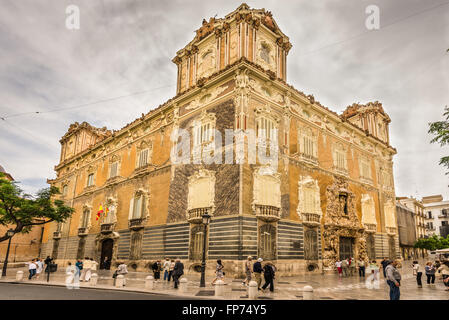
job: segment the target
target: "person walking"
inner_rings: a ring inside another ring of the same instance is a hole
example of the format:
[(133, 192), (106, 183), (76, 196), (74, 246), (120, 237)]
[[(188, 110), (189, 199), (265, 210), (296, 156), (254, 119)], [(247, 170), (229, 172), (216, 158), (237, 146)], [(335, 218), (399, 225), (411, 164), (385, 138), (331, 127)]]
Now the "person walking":
[(78, 277), (82, 276), (81, 275), (81, 272), (83, 268), (83, 261), (82, 263), (81, 259), (77, 259), (77, 263), (76, 261), (75, 265), (77, 269)]
[(84, 267), (83, 270), (85, 270), (84, 279), (86, 282), (90, 281), (91, 273), (92, 264), (92, 260), (90, 258), (86, 258), (85, 262), (84, 260), (83, 263)]
[(216, 271), (216, 276), (214, 280), (212, 281), (211, 285), (215, 285), (215, 282), (218, 280), (223, 280), (224, 276), (224, 272), (223, 271), (224, 267), (222, 263), (221, 259), (219, 259), (217, 260)]
[(275, 270), (271, 262), (267, 262), (264, 267), (264, 273), (265, 283), (262, 287), (262, 291), (265, 292), (265, 290), (269, 285), (270, 287), (270, 292), (274, 292), (274, 282), (273, 282), (275, 278)]
[(241, 284), (248, 286), (250, 281), (251, 281), (252, 265), (252, 257), (248, 255), (247, 260), (245, 263), (245, 270), (246, 278), (244, 282)]
[(183, 272), (184, 266), (180, 259), (178, 258), (177, 257), (175, 264), (173, 272), (174, 288), (178, 290), (179, 278), (185, 273)]
[(86, 258), (82, 261), (83, 266), (83, 270), (82, 268), (81, 272), (80, 280), (81, 282), (85, 281), (86, 275), (87, 270), (90, 270), (90, 261), (88, 257), (84, 257)]
[(258, 257), (257, 262), (254, 263), (253, 267), (253, 271), (257, 284), (258, 290), (261, 290), (262, 278), (262, 274), (263, 270), (262, 265), (263, 259)]
[(44, 265), (42, 261), (40, 260), (42, 259), (37, 258), (36, 261), (36, 267), (37, 265), (36, 272), (36, 280), (38, 280), (40, 276), (41, 272), (42, 273)]
[(89, 281), (92, 273), (96, 273), (98, 265), (98, 261), (97, 263), (94, 259), (93, 261), (93, 258), (90, 258), (91, 268), (91, 273), (89, 274), (89, 278), (88, 282)]
[(356, 265), (357, 263), (355, 259), (353, 258), (355, 257), (351, 257), (349, 261), (350, 275), (351, 276), (355, 275), (357, 271), (357, 265)]
[(337, 259), (335, 266), (336, 264), (336, 266), (338, 273), (338, 274), (341, 279), (342, 275), (342, 261), (338, 260)]
[(175, 260), (173, 259), (171, 259), (170, 264), (170, 266), (168, 278), (168, 282), (170, 282), (171, 278), (173, 278), (174, 267), (175, 265)]
[(162, 261), (158, 260), (157, 261), (153, 263), (152, 268), (153, 273), (155, 282), (158, 282), (160, 278), (160, 274), (162, 267), (161, 262)]
[(390, 300), (400, 300), (400, 286), (401, 276), (397, 268), (398, 262), (397, 260), (392, 261), (388, 259), (388, 263), (385, 269), (386, 279), (388, 284), (390, 288)]
[(32, 259), (31, 261), (27, 263), (28, 265), (29, 275), (28, 279), (31, 280), (33, 276), (37, 275), (36, 274), (37, 264), (36, 266), (35, 259)]
[(123, 275), (123, 286), (126, 286), (126, 274), (128, 273), (127, 266), (122, 260), (118, 266), (116, 271), (116, 275)]
[(413, 271), (413, 275), (417, 276), (416, 277), (418, 288), (422, 288), (422, 283), (421, 279), (422, 277), (422, 273), (421, 268), (417, 260), (414, 260), (412, 265)]
[(380, 288), (379, 283), (379, 267), (376, 262), (376, 260), (371, 260), (373, 261), (369, 264), (369, 268), (368, 271), (369, 275), (366, 280), (365, 284), (367, 289), (378, 289)]
[(389, 261), (385, 256), (381, 262), (383, 273), (385, 279), (386, 277), (386, 268), (388, 264)]
[(349, 273), (349, 263), (348, 259), (345, 259), (341, 261), (342, 265), (343, 277), (348, 277)]
[(446, 287), (446, 291), (449, 291), (449, 261), (443, 261), (441, 265), (438, 269), (438, 272), (442, 274), (442, 276), (443, 282)]
[(436, 269), (434, 265), (429, 261), (426, 264), (425, 269), (427, 280), (427, 284), (434, 284), (435, 282), (435, 273)]
[(365, 277), (365, 262), (360, 256), (359, 259), (357, 263), (359, 270), (359, 277)]
[(170, 281), (169, 277), (170, 267), (170, 263), (171, 265), (169, 258), (166, 258), (163, 265), (164, 275), (163, 281), (164, 280), (165, 282), (168, 278), (168, 281)]

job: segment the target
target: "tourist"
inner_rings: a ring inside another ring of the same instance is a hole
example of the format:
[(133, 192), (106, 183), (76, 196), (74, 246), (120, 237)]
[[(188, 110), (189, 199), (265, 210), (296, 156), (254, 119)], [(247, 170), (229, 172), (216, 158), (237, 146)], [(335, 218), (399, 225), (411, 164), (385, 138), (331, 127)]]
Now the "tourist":
[(162, 261), (158, 260), (152, 265), (153, 276), (154, 274), (154, 279), (157, 283), (160, 278), (160, 272), (162, 268), (161, 262)]
[(417, 276), (416, 277), (418, 288), (422, 288), (422, 283), (421, 279), (422, 275), (422, 271), (420, 270), (420, 266), (417, 260), (415, 260), (412, 265), (413, 271), (413, 275)]
[(383, 273), (385, 279), (386, 277), (386, 268), (388, 264), (389, 261), (385, 256), (381, 262)]
[(252, 257), (248, 255), (247, 260), (245, 263), (245, 270), (246, 278), (244, 282), (241, 284), (248, 286), (250, 281), (251, 281), (252, 265)]
[[(175, 264), (175, 260), (173, 259), (171, 259), (170, 264), (170, 266), (168, 278), (168, 282), (170, 282), (170, 281), (173, 276), (174, 268)], [(173, 279), (174, 281), (174, 278)]]
[(446, 287), (446, 291), (449, 291), (449, 261), (444, 261), (438, 269), (438, 272), (443, 274), (442, 275), (443, 282)]
[(31, 280), (33, 276), (37, 275), (36, 274), (37, 264), (36, 266), (35, 259), (32, 259), (31, 261), (27, 263), (28, 265), (29, 275), (28, 279)]
[(183, 269), (184, 269), (184, 265), (183, 264), (179, 258), (177, 258), (175, 264), (173, 272), (173, 276), (174, 286), (175, 289), (178, 289), (179, 280), (182, 275), (184, 274)]
[[(91, 276), (92, 273), (96, 273), (94, 272), (97, 271), (98, 263), (94, 260), (92, 259), (94, 258), (90, 258), (90, 263), (91, 263), (90, 267), (91, 267), (90, 273), (88, 277), (88, 278), (87, 282), (88, 281), (90, 280)], [(87, 278), (87, 275), (86, 276)]]
[(83, 261), (82, 263), (81, 259), (78, 259), (76, 263), (75, 262), (76, 269), (77, 267), (77, 272), (79, 278), (81, 276), (81, 272), (83, 268)]
[(349, 263), (348, 259), (344, 259), (343, 261), (342, 259), (341, 265), (343, 273), (344, 278), (345, 277), (348, 277), (349, 273)]
[(342, 277), (342, 264), (341, 260), (337, 260), (336, 263), (336, 267), (338, 271), (339, 277)]
[(435, 273), (436, 269), (434, 265), (429, 261), (426, 264), (425, 269), (427, 280), (427, 284), (434, 284), (435, 282)]
[(217, 280), (223, 280), (224, 276), (225, 273), (223, 271), (224, 267), (220, 259), (217, 260), (216, 271), (216, 276), (214, 280), (213, 280), (211, 284), (214, 285)]
[(352, 276), (356, 274), (356, 261), (353, 256), (352, 258), (351, 256), (349, 263), (350, 271), (350, 275)]
[(359, 277), (365, 277), (365, 261), (360, 257), (357, 263), (358, 264), (359, 272)]
[(365, 283), (367, 288), (370, 289), (378, 289), (380, 288), (379, 281), (379, 266), (377, 265), (376, 260), (372, 260), (372, 261), (369, 265), (368, 273), (370, 274)]
[(83, 263), (83, 269), (81, 271), (80, 281), (82, 282), (85, 281), (87, 271), (89, 270), (90, 272), (90, 261), (88, 257), (85, 257), (85, 258), (82, 263)]
[(385, 269), (386, 279), (388, 284), (390, 288), (390, 300), (399, 300), (400, 298), (400, 284), (401, 276), (397, 268), (398, 264), (398, 260), (390, 261), (392, 260), (387, 260), (388, 263)]
[(270, 287), (270, 292), (274, 292), (274, 284), (273, 282), (275, 278), (275, 270), (271, 262), (267, 262), (264, 267), (264, 273), (265, 283), (262, 287), (262, 288), (263, 293), (269, 284)]
[(36, 261), (36, 267), (37, 265), (36, 272), (36, 279), (38, 280), (40, 276), (41, 272), (42, 274), (43, 268), (44, 266), (42, 261), (40, 260), (42, 259), (37, 258)]
[(49, 266), (52, 262), (53, 260), (54, 259), (49, 256), (47, 256), (47, 257), (44, 261), (44, 262), (46, 266), (45, 272), (47, 272), (48, 269), (49, 271)]
[(163, 265), (164, 275), (163, 281), (164, 280), (165, 282), (168, 278), (168, 281), (170, 281), (169, 275), (170, 269), (170, 264), (171, 266), (170, 259), (168, 258), (166, 258)]
[(122, 275), (123, 277), (123, 286), (126, 286), (126, 274), (128, 273), (127, 266), (124, 262), (120, 262), (117, 268), (116, 273), (117, 277), (118, 275)]
[[(72, 284), (72, 283), (77, 272), (76, 267), (71, 264), (71, 262), (68, 262), (68, 264), (66, 268), (66, 276), (66, 280), (65, 281), (66, 285)], [(70, 274), (71, 275), (67, 275), (69, 272)]]
[(258, 261), (254, 263), (253, 268), (254, 275), (257, 283), (258, 290), (261, 290), (262, 276), (262, 275), (263, 270), (261, 262), (264, 260), (262, 258), (258, 258), (257, 260)]
[(85, 270), (84, 279), (84, 281), (90, 281), (91, 273), (92, 264), (92, 260), (90, 258), (86, 258), (85, 262), (84, 260), (83, 263), (84, 267), (83, 270)]

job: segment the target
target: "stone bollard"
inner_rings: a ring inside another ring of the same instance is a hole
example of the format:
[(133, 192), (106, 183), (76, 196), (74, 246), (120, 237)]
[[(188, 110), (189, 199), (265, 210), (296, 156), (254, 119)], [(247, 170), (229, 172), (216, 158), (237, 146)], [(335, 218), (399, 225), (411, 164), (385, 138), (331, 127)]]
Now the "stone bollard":
[(121, 288), (122, 286), (123, 288), (124, 280), (124, 276), (122, 275), (117, 275), (116, 280), (115, 287)]
[(66, 272), (65, 283), (67, 285), (72, 284), (73, 280), (73, 274), (70, 272)]
[(314, 300), (313, 293), (313, 287), (309, 286), (305, 286), (303, 289), (303, 300)]
[(215, 296), (223, 296), (224, 294), (224, 281), (220, 280), (217, 280), (215, 283)]
[(249, 282), (248, 291), (248, 298), (251, 299), (256, 299), (258, 294), (258, 289), (257, 282), (255, 281), (251, 281)]
[(179, 289), (181, 293), (186, 293), (187, 291), (187, 284), (188, 280), (185, 278), (181, 278), (179, 282)]
[(153, 276), (150, 275), (146, 277), (145, 284), (145, 288), (149, 290), (153, 290), (154, 288), (154, 280)]
[(96, 286), (98, 281), (98, 274), (94, 273), (91, 275), (90, 284), (92, 286)]
[(22, 281), (23, 279), (23, 271), (17, 271), (16, 276), (16, 281)]

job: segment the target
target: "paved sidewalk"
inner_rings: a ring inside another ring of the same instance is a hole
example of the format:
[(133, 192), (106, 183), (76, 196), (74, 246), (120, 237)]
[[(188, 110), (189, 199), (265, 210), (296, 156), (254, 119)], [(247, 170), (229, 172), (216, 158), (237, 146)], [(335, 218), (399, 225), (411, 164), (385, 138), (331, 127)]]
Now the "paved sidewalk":
[[(259, 293), (258, 299), (277, 300), (301, 300), (303, 287), (310, 284), (314, 289), (314, 297), (318, 300), (384, 300), (389, 299), (389, 290), (381, 271), (380, 289), (366, 289), (365, 280), (357, 275), (345, 278), (341, 278), (336, 275), (327, 275), (315, 274), (291, 277), (284, 277), (275, 280), (275, 292)], [(173, 282), (168, 283), (161, 280), (155, 283), (154, 290), (145, 289), (145, 277), (150, 274), (134, 272), (130, 272), (127, 276), (127, 286), (123, 288), (114, 288), (110, 271), (99, 270), (98, 284), (94, 287), (89, 283), (81, 282), (80, 286), (84, 288), (91, 288), (113, 290), (119, 290), (181, 296), (187, 298), (224, 299), (233, 300), (248, 299), (246, 287), (242, 285), (242, 279), (225, 279), (224, 297), (214, 297), (214, 288), (210, 283), (213, 277), (206, 277), (206, 288), (199, 288), (200, 274), (189, 274), (184, 277), (188, 279), (187, 292), (183, 293), (173, 288)], [(401, 300), (449, 300), (449, 292), (445, 290), (441, 278), (437, 278), (434, 285), (427, 285), (425, 274), (423, 278), (423, 288), (418, 288), (410, 267), (409, 262), (405, 262), (401, 272), (403, 279), (401, 283)], [(29, 283), (47, 285), (65, 286), (65, 274), (60, 271), (51, 275), (51, 280), (48, 284), (42, 275), (40, 280), (29, 280), (25, 277), (29, 274), (25, 268), (19, 269), (9, 269), (7, 277), (0, 280), (6, 282), (15, 282), (15, 275), (18, 270), (24, 270), (24, 278), (23, 283)]]

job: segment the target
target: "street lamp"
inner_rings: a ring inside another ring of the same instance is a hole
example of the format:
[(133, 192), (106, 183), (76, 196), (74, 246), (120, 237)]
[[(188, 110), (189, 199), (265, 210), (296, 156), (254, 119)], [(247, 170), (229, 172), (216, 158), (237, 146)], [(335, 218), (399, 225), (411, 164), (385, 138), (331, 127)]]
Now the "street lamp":
[(3, 265), (2, 276), (5, 277), (6, 277), (6, 273), (8, 261), (9, 254), (10, 248), (11, 240), (15, 233), (13, 229), (9, 229), (7, 232), (7, 236), (9, 237), (8, 245), (5, 260)]
[(204, 230), (203, 247), (203, 251), (201, 269), (201, 274), (200, 287), (205, 287), (205, 277), (206, 257), (206, 249), (207, 231), (207, 227), (210, 221), (211, 216), (206, 212), (206, 213), (202, 215), (202, 222), (204, 226)]

